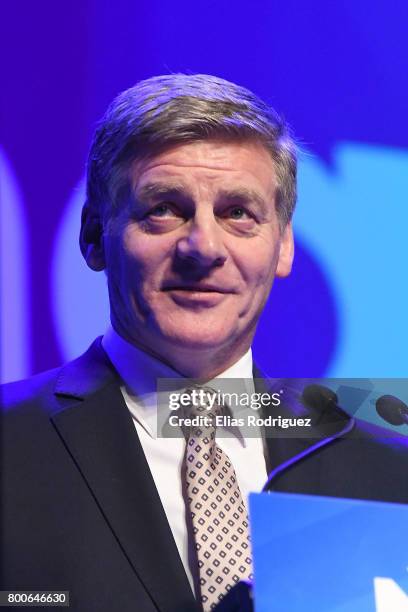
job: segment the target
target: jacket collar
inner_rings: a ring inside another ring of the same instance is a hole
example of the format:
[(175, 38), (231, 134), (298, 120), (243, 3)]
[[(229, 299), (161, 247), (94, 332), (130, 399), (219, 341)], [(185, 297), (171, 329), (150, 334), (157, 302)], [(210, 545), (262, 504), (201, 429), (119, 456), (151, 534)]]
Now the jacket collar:
[(55, 392), (57, 396), (64, 396), (78, 399), (82, 399), (99, 390), (106, 385), (115, 381), (119, 383), (119, 379), (108, 358), (102, 347), (102, 336), (99, 336), (92, 344), (84, 354), (62, 367), (55, 386)]
[[(108, 385), (115, 385), (119, 387), (121, 381), (102, 347), (102, 337), (98, 337), (83, 355), (63, 367), (56, 383), (55, 390), (57, 397), (63, 398), (84, 399)], [(296, 430), (291, 433), (286, 430), (275, 429), (265, 432), (265, 441), (268, 452), (268, 471), (314, 445), (317, 439), (321, 440), (332, 437), (346, 425), (346, 420), (339, 420), (335, 423), (328, 424), (322, 421), (305, 437), (304, 430)], [(254, 363), (253, 374), (256, 393), (271, 393), (279, 387), (290, 385), (290, 381), (270, 378)], [(292, 418), (297, 416), (290, 403), (284, 401), (279, 410), (279, 414), (286, 418)], [(263, 416), (268, 416), (268, 412), (264, 411)], [(119, 400), (124, 404), (121, 395)]]

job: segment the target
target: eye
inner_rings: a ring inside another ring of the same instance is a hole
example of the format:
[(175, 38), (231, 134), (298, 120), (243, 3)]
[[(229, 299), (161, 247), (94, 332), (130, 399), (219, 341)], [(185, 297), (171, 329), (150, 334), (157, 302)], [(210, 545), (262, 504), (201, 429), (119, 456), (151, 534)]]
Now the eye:
[(176, 214), (171, 205), (167, 203), (161, 203), (154, 207), (148, 212), (148, 216), (153, 217), (165, 217), (170, 215), (174, 215)]
[(231, 208), (230, 208), (228, 212), (229, 217), (234, 220), (248, 219), (252, 217), (251, 216), (246, 209), (240, 206), (235, 206)]

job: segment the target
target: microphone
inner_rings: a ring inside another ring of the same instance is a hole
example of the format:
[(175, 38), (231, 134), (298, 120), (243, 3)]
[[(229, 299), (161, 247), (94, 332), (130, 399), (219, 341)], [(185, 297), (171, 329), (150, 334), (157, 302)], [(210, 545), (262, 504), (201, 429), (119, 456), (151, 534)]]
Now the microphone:
[(353, 428), (356, 420), (338, 405), (338, 398), (335, 392), (328, 388), (317, 384), (312, 384), (305, 387), (302, 393), (302, 401), (313, 411), (318, 413), (319, 417), (315, 424), (321, 422), (328, 423), (339, 422), (339, 415), (342, 421), (346, 421), (345, 426), (339, 431), (320, 440), (281, 464), (271, 471), (261, 492), (267, 492), (271, 490), (275, 480), (284, 472), (310, 455), (339, 438), (349, 433)]
[(381, 418), (390, 424), (395, 426), (399, 426), (404, 424), (408, 424), (408, 407), (406, 404), (396, 397), (391, 395), (384, 395), (376, 400), (376, 411)]
[(322, 385), (316, 384), (311, 384), (304, 388), (302, 395), (302, 399), (307, 405), (314, 408), (316, 403), (322, 403), (333, 402), (337, 405), (338, 399), (337, 394), (329, 388)]
[(349, 420), (350, 416), (339, 404), (337, 394), (329, 388), (318, 384), (311, 384), (304, 388), (302, 395), (302, 402), (313, 412), (318, 415), (315, 425), (317, 425), (323, 422), (328, 423), (340, 420)]

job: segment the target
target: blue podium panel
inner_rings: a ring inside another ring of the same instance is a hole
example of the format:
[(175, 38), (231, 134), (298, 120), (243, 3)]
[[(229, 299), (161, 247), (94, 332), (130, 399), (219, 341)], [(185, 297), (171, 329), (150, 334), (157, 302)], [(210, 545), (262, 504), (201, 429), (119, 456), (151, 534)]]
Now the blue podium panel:
[(282, 493), (250, 494), (249, 500), (254, 566), (255, 612), (408, 612), (408, 506), (378, 502), (331, 498)]

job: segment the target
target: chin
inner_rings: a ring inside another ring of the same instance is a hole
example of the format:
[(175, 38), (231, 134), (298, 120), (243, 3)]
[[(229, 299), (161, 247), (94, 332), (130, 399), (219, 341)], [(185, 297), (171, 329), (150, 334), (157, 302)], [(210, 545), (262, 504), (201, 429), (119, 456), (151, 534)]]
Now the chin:
[(189, 322), (185, 320), (179, 325), (162, 325), (160, 331), (160, 335), (176, 348), (195, 349), (215, 349), (223, 346), (236, 336), (236, 330), (225, 327), (225, 320), (214, 322), (201, 320)]

